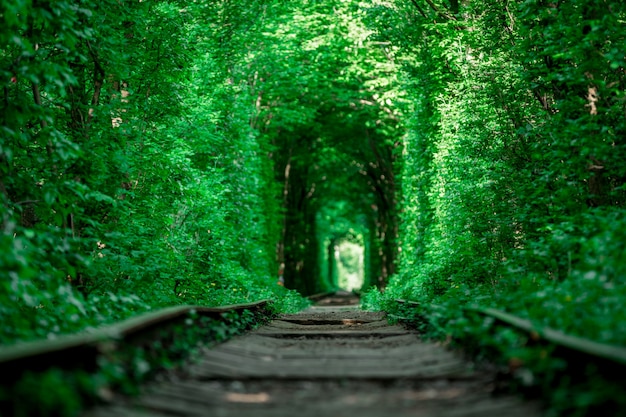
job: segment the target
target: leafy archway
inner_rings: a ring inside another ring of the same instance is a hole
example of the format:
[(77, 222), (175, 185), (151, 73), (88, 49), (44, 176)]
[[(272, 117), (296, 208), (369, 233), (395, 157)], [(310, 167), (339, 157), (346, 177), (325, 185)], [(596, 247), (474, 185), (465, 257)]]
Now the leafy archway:
[(306, 2), (279, 10), (268, 27), (261, 49), (251, 59), (251, 81), (257, 95), (255, 125), (272, 146), (270, 152), (278, 181), (283, 185), (282, 204), (285, 217), (276, 257), (284, 264), (285, 284), (308, 294), (325, 288), (323, 277), (328, 275), (321, 266), (327, 241), (338, 238), (320, 233), (320, 212), (339, 201), (345, 203), (352, 212), (359, 213), (367, 242), (368, 283), (382, 286), (394, 271), (397, 228), (395, 165), (399, 156), (401, 128), (399, 120), (397, 81), (393, 52), (387, 44), (370, 40), (371, 31), (366, 27), (364, 10), (357, 5), (337, 0), (320, 3)]

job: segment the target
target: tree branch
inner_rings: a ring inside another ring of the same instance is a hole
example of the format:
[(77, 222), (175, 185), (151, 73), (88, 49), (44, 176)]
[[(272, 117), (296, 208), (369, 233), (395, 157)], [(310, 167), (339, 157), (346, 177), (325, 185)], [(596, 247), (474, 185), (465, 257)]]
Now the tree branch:
[(94, 91), (92, 97), (91, 104), (92, 108), (88, 111), (88, 120), (87, 124), (89, 125), (93, 117), (94, 107), (98, 106), (101, 93), (102, 87), (104, 83), (105, 76), (105, 72), (99, 61), (97, 53), (93, 49), (89, 41), (87, 41), (87, 45), (89, 52), (94, 64)]
[(440, 16), (446, 19), (451, 20), (457, 21), (456, 17), (442, 11), (436, 6), (432, 0), (425, 0), (434, 11)]
[[(39, 85), (33, 81), (32, 86), (33, 98), (35, 103), (38, 107), (42, 107), (41, 94), (39, 89)], [(46, 150), (49, 157), (51, 157), (53, 152), (52, 148), (52, 144), (50, 140), (46, 144)], [(46, 129), (48, 125), (47, 121), (42, 114), (40, 120), (40, 125), (42, 129)]]
[(542, 107), (545, 111), (551, 112), (551, 110), (549, 102), (547, 95), (543, 94), (545, 95), (540, 94), (538, 90), (533, 88), (532, 92), (534, 96), (540, 103)]
[(89, 41), (87, 44), (91, 56), (94, 63), (94, 92), (92, 96), (91, 105), (96, 106), (98, 105), (102, 87), (104, 83), (105, 73), (104, 69), (100, 63), (97, 54), (93, 49)]
[(23, 200), (25, 201), (20, 201), (13, 204), (17, 205), (21, 205), (19, 206), (25, 205), (29, 205), (36, 204), (40, 202), (40, 200)]
[(428, 17), (425, 13), (424, 11), (417, 2), (416, 0), (411, 0), (414, 6), (416, 7), (419, 12), (424, 18), (428, 19)]

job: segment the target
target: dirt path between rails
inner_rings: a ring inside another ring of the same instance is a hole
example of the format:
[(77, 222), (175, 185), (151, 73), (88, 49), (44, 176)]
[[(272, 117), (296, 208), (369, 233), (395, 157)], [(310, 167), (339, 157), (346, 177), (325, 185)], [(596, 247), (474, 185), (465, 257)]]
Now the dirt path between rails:
[(91, 417), (208, 416), (226, 417), (245, 416), (257, 417), (386, 416), (422, 416), (531, 417), (541, 415), (539, 407), (513, 396), (493, 396), (494, 374), (473, 369), (473, 364), (437, 344), (421, 341), (414, 331), (388, 324), (382, 313), (360, 311), (357, 306), (338, 306), (342, 300), (326, 300), (321, 304), (298, 314), (284, 316), (254, 331), (207, 350), (181, 373), (171, 373), (162, 381), (150, 384), (139, 397), (130, 399), (120, 398), (112, 405), (92, 410), (85, 415)]

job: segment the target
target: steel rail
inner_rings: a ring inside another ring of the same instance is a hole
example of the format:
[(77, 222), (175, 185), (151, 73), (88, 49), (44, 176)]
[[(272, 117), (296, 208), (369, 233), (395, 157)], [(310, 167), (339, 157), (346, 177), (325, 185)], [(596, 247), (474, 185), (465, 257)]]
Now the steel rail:
[[(570, 335), (558, 330), (536, 324), (531, 321), (497, 309), (472, 306), (463, 307), (467, 311), (474, 312), (494, 319), (500, 322), (530, 334), (534, 340), (542, 339), (555, 345), (614, 362), (626, 365), (626, 348), (621, 346), (613, 345), (602, 343), (576, 336)], [(396, 302), (417, 307), (421, 303), (397, 298)], [(445, 307), (437, 305), (431, 305), (429, 306), (440, 310)]]
[(523, 319), (509, 313), (499, 310), (491, 308), (466, 307), (466, 310), (475, 312), (495, 319), (518, 329), (523, 330), (529, 333), (535, 338), (543, 339), (556, 345), (622, 364), (626, 366), (626, 348), (619, 346), (602, 343), (576, 336), (570, 335), (558, 330), (538, 325), (526, 319)]
[(0, 379), (5, 379), (20, 373), (26, 369), (42, 370), (54, 366), (63, 366), (64, 362), (71, 363), (73, 367), (93, 368), (96, 364), (96, 357), (100, 354), (109, 352), (119, 343), (149, 331), (181, 321), (194, 314), (200, 317), (209, 317), (218, 318), (229, 312), (240, 312), (244, 310), (258, 310), (267, 308), (271, 300), (262, 300), (257, 302), (216, 307), (211, 307), (188, 305), (165, 308), (135, 316), (120, 322), (102, 327), (89, 332), (62, 336), (52, 339), (23, 342), (0, 348)]

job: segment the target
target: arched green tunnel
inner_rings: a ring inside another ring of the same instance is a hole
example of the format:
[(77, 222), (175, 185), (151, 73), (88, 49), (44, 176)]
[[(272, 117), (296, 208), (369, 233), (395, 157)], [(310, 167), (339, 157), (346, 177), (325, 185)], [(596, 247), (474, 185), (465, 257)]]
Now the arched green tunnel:
[(272, 146), (268, 151), (273, 162), (275, 179), (281, 186), (283, 223), (278, 238), (277, 260), (283, 267), (285, 286), (309, 294), (329, 289), (338, 285), (331, 270), (333, 257), (328, 256), (329, 247), (340, 241), (348, 241), (348, 236), (363, 247), (363, 286), (383, 286), (394, 271), (394, 262), (397, 253), (398, 213), (396, 203), (399, 199), (396, 179), (399, 168), (403, 130), (397, 105), (402, 93), (397, 78), (399, 71), (385, 44), (371, 40), (363, 15), (355, 5), (348, 3), (310, 4), (310, 10), (301, 7), (292, 10), (290, 21), (276, 24), (266, 36), (280, 38), (281, 49), (263, 51), (264, 62), (256, 62), (255, 78), (259, 115), (254, 123)]
[[(374, 141), (370, 142), (373, 151), (364, 153), (362, 149), (352, 148), (353, 143), (328, 138), (337, 144), (332, 149), (335, 154), (321, 161), (315, 152), (305, 152), (290, 159), (283, 172), (285, 218), (279, 252), (280, 263), (284, 265), (285, 285), (306, 294), (314, 293), (347, 286), (345, 279), (348, 273), (360, 275), (360, 285), (350, 285), (350, 289), (359, 289), (374, 286), (383, 287), (389, 276), (394, 273), (394, 263), (397, 252), (397, 214), (393, 167), (396, 158), (375, 159), (375, 155), (393, 155), (390, 149), (377, 149)], [(361, 252), (361, 261), (354, 265), (354, 255), (349, 255), (348, 250), (354, 252), (358, 247)], [(327, 153), (329, 148), (320, 148)]]

